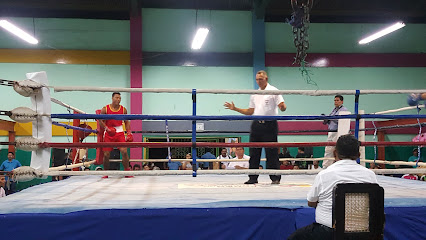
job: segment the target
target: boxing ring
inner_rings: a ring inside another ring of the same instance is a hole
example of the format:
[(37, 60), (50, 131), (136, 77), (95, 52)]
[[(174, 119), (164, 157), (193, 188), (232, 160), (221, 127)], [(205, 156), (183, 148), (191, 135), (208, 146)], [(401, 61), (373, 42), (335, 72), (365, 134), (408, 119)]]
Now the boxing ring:
[[(59, 172), (58, 168), (44, 171), (41, 165), (36, 176), (65, 175), (73, 175), (69, 179), (35, 186), (4, 198), (0, 198), (0, 223), (2, 235), (21, 239), (25, 238), (36, 239), (86, 239), (91, 238), (114, 239), (120, 238), (125, 239), (285, 239), (296, 229), (312, 223), (315, 218), (315, 209), (307, 207), (306, 195), (318, 170), (202, 170), (132, 171), (128, 172), (104, 171), (86, 173), (81, 171)], [(426, 239), (426, 183), (419, 181), (414, 181), (378, 175), (378, 181), (385, 191), (385, 206), (386, 220), (384, 238), (389, 239)], [(193, 127), (197, 120), (263, 120), (267, 119), (292, 120), (356, 119), (356, 136), (359, 129), (359, 118), (370, 118), (395, 119), (402, 118), (425, 118), (425, 115), (379, 115), (359, 114), (357, 103), (355, 114), (340, 116), (280, 116), (274, 117), (252, 116), (197, 116), (194, 105), (193, 116), (157, 116), (135, 115), (118, 116), (119, 119), (188, 120), (193, 121)], [(192, 135), (193, 142), (183, 143), (113, 143), (118, 146), (135, 147), (178, 147), (261, 146), (270, 147), (293, 146), (332, 146), (330, 142), (314, 143), (199, 143), (195, 141), (197, 132), (193, 128)], [(42, 138), (34, 141), (21, 141), (17, 138), (16, 147), (34, 151), (43, 151), (52, 147), (58, 148), (97, 147), (109, 146), (108, 143), (53, 143)], [(93, 114), (54, 114), (42, 112), (42, 117), (74, 119), (106, 119), (112, 117)], [(421, 145), (411, 142), (362, 142), (362, 146)], [(253, 185), (242, 184), (247, 178), (247, 173), (263, 174), (259, 177), (259, 184)], [(271, 185), (267, 174), (283, 174), (280, 185)], [(424, 169), (400, 169), (399, 172), (424, 173)], [(373, 170), (379, 174), (395, 173), (394, 169)], [(246, 90), (240, 94), (252, 94), (257, 92)], [(359, 91), (348, 91), (347, 95), (353, 93), (359, 97)], [(35, 116), (31, 114), (24, 115), (31, 120)], [(130, 173), (135, 178), (122, 178)], [(113, 177), (105, 179), (100, 178), (106, 174)], [(197, 161), (193, 153), (193, 166)], [(100, 88), (94, 88), (86, 91), (95, 91)], [(197, 92), (193, 90), (188, 92), (193, 95)], [(127, 89), (114, 89), (123, 92)], [(331, 91), (323, 94), (336, 94)], [(292, 94), (301, 94), (296, 91)], [(313, 95), (318, 93), (306, 93)]]

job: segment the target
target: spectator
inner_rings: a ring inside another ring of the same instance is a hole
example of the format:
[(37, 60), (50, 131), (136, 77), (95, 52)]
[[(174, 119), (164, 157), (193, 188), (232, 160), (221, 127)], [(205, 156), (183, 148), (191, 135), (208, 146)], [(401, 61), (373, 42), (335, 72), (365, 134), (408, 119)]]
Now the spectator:
[[(413, 155), (409, 157), (408, 162), (423, 162), (423, 160), (421, 156), (419, 160), (418, 148), (414, 148), (412, 152), (413, 152)], [(415, 168), (418, 166), (414, 165), (411, 167)]]
[(373, 162), (369, 164), (369, 166), (370, 164), (369, 169), (380, 169), (378, 165), (377, 165)]
[[(304, 147), (299, 147), (298, 150), (298, 155), (297, 153), (296, 158), (307, 158), (307, 156), (306, 156)], [(300, 169), (308, 169), (308, 165), (306, 161), (299, 161), (294, 165), (298, 165)]]
[(140, 171), (141, 170), (141, 166), (139, 164), (135, 164), (134, 166), (133, 164), (133, 171)]
[[(233, 169), (248, 169), (249, 167), (249, 162), (247, 161), (242, 161), (244, 162), (238, 161), (240, 162), (228, 162), (227, 164), (223, 164), (222, 167), (224, 169), (228, 169), (226, 170)], [(244, 154), (244, 148), (242, 147), (236, 147), (236, 156), (234, 159), (242, 160), (243, 159), (249, 160), (250, 158), (250, 157)]]
[(264, 169), (262, 165), (259, 165), (259, 169)]
[[(169, 159), (168, 166), (169, 170), (180, 170), (182, 165), (182, 163), (178, 161), (170, 161)], [(171, 149), (170, 154), (171, 154), (170, 157), (172, 159), (176, 159), (175, 150), (176, 149)]]
[(0, 198), (3, 197), (7, 196), (6, 195), (4, 188), (5, 188), (5, 182), (6, 184), (5, 176), (1, 175), (0, 176)]
[(191, 153), (187, 153), (186, 156), (186, 160), (182, 162), (182, 170), (192, 170), (192, 155)]
[[(219, 159), (223, 159), (228, 160), (233, 158), (228, 154), (228, 152), (227, 148), (222, 148), (221, 150), (221, 154), (216, 158)], [(221, 162), (219, 162), (220, 166), (221, 166), (224, 164)], [(227, 161), (226, 164), (228, 163)]]
[[(281, 151), (280, 153), (279, 151), (279, 158), (293, 158), (290, 154), (287, 148), (288, 147), (283, 147)], [(280, 149), (279, 147), (278, 152)]]
[(145, 171), (150, 170), (152, 170), (150, 165), (152, 164), (149, 163), (145, 163), (143, 166), (143, 170)]
[(314, 160), (311, 168), (313, 170), (319, 170), (323, 169), (319, 166), (319, 162), (317, 159), (315, 162)]
[(334, 155), (336, 162), (328, 167), (328, 168), (318, 173), (310, 190), (307, 195), (308, 206), (316, 208), (315, 213), (315, 223), (299, 229), (294, 232), (288, 239), (290, 240), (305, 239), (315, 240), (316, 239), (333, 239), (332, 218), (332, 193), (335, 186), (341, 183), (377, 183), (376, 175), (370, 170), (356, 163), (356, 159), (360, 157), (359, 149), (360, 143), (356, 138), (351, 135), (342, 135), (337, 141)]
[[(211, 153), (211, 149), (207, 148), (205, 154), (204, 153), (201, 157), (201, 159), (216, 159), (216, 156)], [(204, 162), (200, 164), (202, 169), (208, 169), (213, 167), (212, 165), (210, 168), (210, 162)]]
[[(20, 162), (18, 160), (14, 159), (15, 156), (13, 152), (9, 152), (7, 157), (9, 158), (3, 162), (0, 166), (0, 171), (12, 171), (17, 168), (22, 166)], [(6, 195), (12, 194), (16, 192), (16, 182), (10, 179), (10, 185), (6, 187)], [(6, 182), (8, 181), (8, 177), (5, 177)]]
[(284, 160), (280, 166), (280, 169), (283, 170), (290, 170), (294, 168), (294, 166), (287, 160), (285, 160), (285, 162)]
[(99, 166), (95, 168), (95, 171), (102, 171), (103, 170), (102, 167)]

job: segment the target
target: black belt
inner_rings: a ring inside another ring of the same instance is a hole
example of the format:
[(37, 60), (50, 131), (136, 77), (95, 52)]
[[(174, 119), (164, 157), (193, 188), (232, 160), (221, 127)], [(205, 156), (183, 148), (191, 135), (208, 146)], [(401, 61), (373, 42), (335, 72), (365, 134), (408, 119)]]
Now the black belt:
[(274, 123), (278, 121), (274, 120), (254, 120), (255, 123), (261, 124)]

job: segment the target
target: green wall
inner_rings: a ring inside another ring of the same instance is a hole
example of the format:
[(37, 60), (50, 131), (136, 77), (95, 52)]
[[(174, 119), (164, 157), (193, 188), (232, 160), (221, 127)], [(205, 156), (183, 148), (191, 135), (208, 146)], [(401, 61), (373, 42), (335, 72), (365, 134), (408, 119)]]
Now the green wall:
[[(197, 26), (210, 26), (210, 32), (203, 48), (198, 52), (228, 52), (239, 53), (252, 52), (252, 13), (248, 11), (218, 11), (198, 10), (197, 23), (195, 19), (196, 11), (184, 9), (142, 9), (142, 24), (143, 50), (153, 52), (189, 52), (192, 38)], [(37, 36), (42, 42), (36, 46), (31, 46), (15, 38), (4, 31), (0, 31), (0, 48), (9, 49), (15, 48), (96, 50), (129, 50), (130, 26), (127, 20), (62, 19), (44, 18), (11, 18), (13, 22)], [(372, 89), (426, 89), (426, 68), (309, 68), (312, 80), (316, 82), (318, 87), (307, 84), (296, 67), (268, 67), (270, 83), (283, 90)], [(368, 45), (357, 45), (358, 40), (367, 34), (386, 25), (380, 24), (351, 24), (315, 23), (310, 25), (310, 48), (308, 53), (425, 53), (426, 24), (409, 24), (404, 28)], [(253, 89), (252, 67), (195, 67), (143, 66), (143, 87), (152, 88), (244, 89)], [(22, 80), (27, 72), (46, 71), (51, 85), (58, 86), (83, 86), (130, 87), (130, 67), (126, 65), (78, 65), (19, 63), (0, 63), (1, 79)], [(144, 93), (143, 98), (143, 114), (170, 115), (168, 114), (188, 115), (192, 113), (192, 102), (190, 94), (160, 94)], [(233, 101), (239, 107), (248, 107), (249, 95), (200, 94), (197, 98), (197, 113), (201, 115), (232, 115), (239, 114), (225, 109), (222, 104), (226, 101)], [(289, 108), (283, 115), (314, 115), (330, 112), (333, 106), (333, 97), (292, 96), (284, 96)], [(282, 23), (265, 23), (266, 52), (294, 53), (295, 49), (290, 25)], [(52, 89), (51, 96), (91, 113), (110, 102), (110, 93), (89, 93), (77, 92), (55, 93)], [(406, 106), (404, 94), (394, 95), (362, 95), (360, 99), (360, 108), (370, 112), (392, 109)], [(7, 110), (20, 106), (31, 106), (29, 99), (20, 96), (9, 88), (0, 86), (2, 104), (0, 109)], [(280, 136), (279, 140), (285, 142), (325, 141), (325, 136)], [(412, 135), (390, 135), (387, 140), (398, 141), (410, 141)], [(352, 112), (354, 96), (345, 96), (345, 104)], [(65, 113), (66, 109), (52, 104), (52, 113)], [(122, 104), (129, 108), (129, 94), (123, 93)], [(321, 156), (324, 148), (315, 148), (314, 156)], [(53, 141), (66, 141), (66, 138), (55, 137)], [(415, 114), (414, 110), (400, 113)], [(6, 147), (1, 146), (2, 155)], [(403, 150), (400, 157), (407, 155)]]

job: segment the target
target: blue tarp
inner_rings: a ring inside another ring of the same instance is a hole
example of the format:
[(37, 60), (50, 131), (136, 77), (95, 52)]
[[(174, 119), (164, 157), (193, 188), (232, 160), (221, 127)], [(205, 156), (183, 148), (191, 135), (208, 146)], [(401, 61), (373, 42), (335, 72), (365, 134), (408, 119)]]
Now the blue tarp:
[[(18, 239), (100, 239), (104, 240), (109, 239), (269, 239), (286, 239), (295, 229), (311, 223), (314, 219), (314, 209), (308, 208), (287, 209), (283, 208), (235, 207), (237, 208), (179, 208), (157, 209), (129, 209), (91, 210), (59, 214), (46, 213), (4, 214), (0, 215), (0, 232), (3, 237)], [(385, 239), (389, 240), (398, 239), (426, 239), (426, 207), (385, 207), (386, 218), (385, 233)]]

